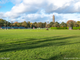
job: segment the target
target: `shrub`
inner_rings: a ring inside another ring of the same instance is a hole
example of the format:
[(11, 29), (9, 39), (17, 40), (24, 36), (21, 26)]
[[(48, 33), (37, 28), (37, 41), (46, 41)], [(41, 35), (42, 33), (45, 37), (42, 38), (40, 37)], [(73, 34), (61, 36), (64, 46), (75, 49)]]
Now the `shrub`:
[(51, 29), (69, 29), (66, 27), (51, 27)]
[(57, 27), (51, 27), (51, 29), (57, 29)]
[(80, 29), (80, 27), (73, 27), (73, 29)]

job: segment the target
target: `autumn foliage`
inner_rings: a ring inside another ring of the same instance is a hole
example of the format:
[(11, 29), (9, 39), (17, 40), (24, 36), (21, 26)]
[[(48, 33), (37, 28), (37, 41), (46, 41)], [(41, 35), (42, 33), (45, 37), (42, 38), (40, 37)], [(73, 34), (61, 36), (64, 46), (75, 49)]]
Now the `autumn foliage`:
[(75, 23), (75, 21), (73, 20), (68, 20), (67, 23), (68, 24), (71, 22)]

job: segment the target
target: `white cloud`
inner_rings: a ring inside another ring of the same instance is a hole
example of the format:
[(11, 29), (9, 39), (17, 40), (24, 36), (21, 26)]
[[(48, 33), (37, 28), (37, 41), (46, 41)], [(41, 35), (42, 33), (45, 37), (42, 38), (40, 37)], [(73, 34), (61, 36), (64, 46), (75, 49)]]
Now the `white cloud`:
[[(80, 15), (78, 14), (74, 14), (76, 13), (72, 14), (68, 13), (70, 14), (63, 14), (55, 13), (47, 14), (42, 11), (43, 12), (37, 13), (33, 13), (27, 14), (25, 13), (19, 16), (18, 18), (10, 16), (13, 17), (8, 19), (11, 21), (16, 21), (21, 22), (25, 21), (36, 22), (47, 22), (47, 21), (51, 22), (52, 20), (52, 16), (55, 15), (55, 21), (60, 22), (58, 23), (64, 22), (68, 22), (66, 21), (71, 20), (80, 21)], [(1, 17), (2, 15), (3, 14), (4, 17), (4, 14), (2, 13), (1, 12), (0, 15)]]
[(53, 13), (49, 14), (43, 13), (45, 14), (40, 13), (42, 14), (36, 13), (34, 14), (27, 14), (29, 15), (25, 14), (22, 16), (21, 17), (18, 21), (22, 21), (20, 20), (24, 21), (23, 20), (27, 21), (36, 22), (41, 22), (39, 21), (43, 22), (47, 22), (47, 21), (51, 22), (52, 20), (52, 16), (55, 15), (55, 21), (58, 21), (59, 23), (63, 22), (67, 22), (69, 20), (80, 21), (80, 17), (79, 14), (74, 14), (76, 13), (72, 14), (63, 14)]
[[(55, 12), (60, 13), (70, 13), (75, 12), (73, 13), (78, 12), (80, 12), (79, 8), (80, 10), (80, 2), (74, 2), (74, 0), (45, 0), (47, 1), (43, 0), (38, 0), (40, 1), (36, 0), (23, 0), (22, 3), (18, 4), (13, 7), (11, 11), (8, 12), (14, 13), (15, 16), (15, 14), (28, 13), (37, 12), (41, 10), (42, 9), (44, 9), (46, 13), (51, 13)], [(19, 2), (21, 2), (22, 0), (13, 0)], [(10, 0), (12, 1), (14, 1), (12, 0)]]
[[(79, 8), (80, 10), (80, 1), (78, 0), (74, 1), (76, 0), (9, 0), (16, 4), (13, 8), (12, 7), (11, 13), (12, 11), (16, 13), (18, 12), (22, 13), (20, 12), (36, 12), (42, 9), (46, 10), (45, 11), (45, 12), (50, 13), (54, 12), (61, 13), (71, 13), (80, 12)], [(2, 1), (3, 1), (4, 0), (2, 0)], [(7, 1), (8, 0), (6, 0), (6, 1)]]
[[(53, 13), (56, 17), (56, 21), (60, 22), (64, 21), (62, 22), (65, 22), (70, 19), (75, 20), (76, 21), (80, 19), (79, 16), (79, 14), (75, 14), (76, 13), (80, 12), (80, 1), (78, 0), (74, 1), (76, 0), (9, 0), (15, 4), (16, 5), (12, 7), (11, 11), (9, 11), (2, 15), (4, 17), (8, 17), (12, 20), (17, 21), (15, 20), (21, 21), (25, 21), (23, 20), (30, 21), (35, 21), (33, 22), (38, 21), (43, 21), (41, 22), (48, 21), (46, 20), (52, 21), (52, 19)], [(72, 14), (73, 12), (74, 14)]]
[(56, 20), (61, 23), (62, 22), (67, 22), (69, 20), (80, 21), (80, 15), (76, 13), (72, 14), (71, 13), (67, 14), (60, 14), (56, 15)]
[(10, 0), (12, 3), (17, 4), (21, 3), (23, 0)]

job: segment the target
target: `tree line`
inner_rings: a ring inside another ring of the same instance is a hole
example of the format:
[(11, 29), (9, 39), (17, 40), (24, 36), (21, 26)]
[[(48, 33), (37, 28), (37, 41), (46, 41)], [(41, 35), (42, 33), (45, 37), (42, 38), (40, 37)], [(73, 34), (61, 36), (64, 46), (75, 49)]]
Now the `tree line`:
[(42, 23), (43, 22), (37, 22), (31, 23), (30, 21), (26, 22), (27, 21), (21, 22), (16, 22), (12, 23), (14, 22), (9, 22), (5, 20), (1, 19), (0, 20), (0, 27), (8, 27), (6, 26), (13, 27), (22, 27), (31, 28), (35, 27), (36, 28), (41, 27), (39, 28), (44, 28), (49, 27), (47, 28), (54, 27), (80, 27), (80, 21), (74, 22), (76, 21), (70, 20), (66, 23), (64, 22), (61, 23), (57, 22), (53, 23), (55, 22), (51, 22), (47, 24), (46, 22)]

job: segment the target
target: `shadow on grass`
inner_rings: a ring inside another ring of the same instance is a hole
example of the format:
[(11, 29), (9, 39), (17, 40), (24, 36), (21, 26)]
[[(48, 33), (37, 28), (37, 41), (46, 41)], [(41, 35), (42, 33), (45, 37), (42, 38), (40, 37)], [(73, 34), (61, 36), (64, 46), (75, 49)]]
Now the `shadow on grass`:
[(76, 38), (80, 36), (72, 36), (66, 37), (54, 36), (55, 37), (50, 37), (38, 39), (31, 38), (27, 40), (28, 39), (22, 39), (25, 41), (18, 41), (9, 43), (1, 44), (0, 45), (0, 52), (14, 51), (20, 50), (29, 49), (39, 48), (51, 46), (59, 46), (73, 44), (80, 43), (80, 42), (72, 43), (67, 43), (69, 42), (65, 39)]
[(43, 60), (65, 60), (66, 56), (65, 54), (59, 54), (61, 55), (57, 55), (53, 57), (51, 57), (48, 59), (40, 59)]
[(71, 50), (67, 50), (67, 51), (63, 53), (61, 52), (56, 55), (51, 57), (47, 59), (40, 58), (38, 59), (45, 60), (80, 60), (79, 57), (80, 56), (78, 51), (77, 53), (73, 51), (71, 53)]

